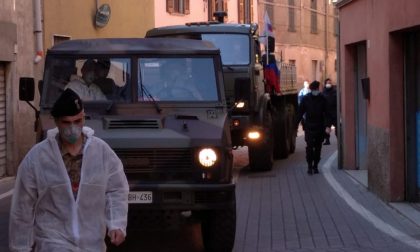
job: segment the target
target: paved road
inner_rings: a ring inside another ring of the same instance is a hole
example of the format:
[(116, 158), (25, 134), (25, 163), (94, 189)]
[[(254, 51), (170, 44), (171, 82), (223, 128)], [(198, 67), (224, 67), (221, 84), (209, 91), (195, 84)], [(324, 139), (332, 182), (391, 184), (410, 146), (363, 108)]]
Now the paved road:
[[(235, 150), (235, 163), (237, 174), (237, 230), (234, 251), (243, 252), (271, 251), (276, 252), (288, 251), (292, 252), (357, 251), (363, 252), (378, 251), (401, 251), (405, 252), (420, 251), (420, 227), (416, 225), (390, 208), (360, 184), (352, 179), (347, 173), (336, 168), (336, 148), (334, 136), (332, 145), (323, 147), (321, 174), (309, 176), (306, 172), (303, 137), (299, 137), (295, 154), (291, 155), (288, 159), (276, 161), (274, 169), (268, 172), (252, 172), (247, 169), (246, 149)], [(199, 224), (190, 224), (180, 230), (142, 233), (134, 235), (124, 251), (184, 251), (199, 252), (203, 251)], [(10, 196), (0, 200), (0, 251), (7, 251), (7, 222)], [(12, 181), (0, 184), (0, 195), (8, 189)]]

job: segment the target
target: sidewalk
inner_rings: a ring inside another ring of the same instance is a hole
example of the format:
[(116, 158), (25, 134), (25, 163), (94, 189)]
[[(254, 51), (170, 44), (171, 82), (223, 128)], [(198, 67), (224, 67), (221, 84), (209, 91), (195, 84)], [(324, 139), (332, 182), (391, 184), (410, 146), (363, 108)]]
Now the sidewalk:
[(240, 171), (237, 186), (237, 230), (234, 251), (288, 251), (298, 252), (309, 251), (352, 251), (356, 252), (385, 251), (392, 252), (396, 251), (413, 252), (420, 251), (420, 226), (416, 224), (405, 215), (381, 200), (367, 189), (365, 185), (354, 178), (361, 174), (351, 176), (348, 172), (338, 169), (336, 146), (334, 137), (331, 145), (323, 147), (320, 168), (320, 174), (310, 175), (306, 174), (305, 144), (302, 136), (298, 137), (296, 152), (287, 159), (283, 160), (277, 160), (272, 171), (266, 172), (252, 172), (245, 168)]
[[(396, 211), (403, 215), (414, 223), (420, 227), (420, 203), (397, 202), (391, 202), (387, 204), (394, 209)], [(362, 185), (367, 189), (368, 187), (368, 177), (367, 170), (346, 170), (345, 172), (350, 176), (356, 181)]]

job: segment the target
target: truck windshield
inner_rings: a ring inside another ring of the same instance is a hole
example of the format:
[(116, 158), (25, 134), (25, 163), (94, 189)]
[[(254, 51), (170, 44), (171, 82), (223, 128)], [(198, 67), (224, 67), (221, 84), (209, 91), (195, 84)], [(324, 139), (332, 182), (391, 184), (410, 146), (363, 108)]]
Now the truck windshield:
[(48, 58), (46, 62), (43, 86), (43, 96), (42, 103), (47, 107), (52, 107), (56, 99), (65, 89), (70, 88), (77, 93), (85, 103), (109, 101), (114, 102), (126, 102), (131, 101), (129, 82), (130, 78), (130, 59), (126, 58), (74, 58), (65, 57), (61, 58)]
[(220, 49), (222, 61), (223, 65), (247, 65), (250, 63), (249, 46), (249, 36), (241, 34), (202, 34), (202, 39), (212, 42), (216, 47)]
[(214, 58), (141, 58), (138, 62), (139, 75), (138, 96), (139, 101), (218, 101), (219, 99), (214, 62)]

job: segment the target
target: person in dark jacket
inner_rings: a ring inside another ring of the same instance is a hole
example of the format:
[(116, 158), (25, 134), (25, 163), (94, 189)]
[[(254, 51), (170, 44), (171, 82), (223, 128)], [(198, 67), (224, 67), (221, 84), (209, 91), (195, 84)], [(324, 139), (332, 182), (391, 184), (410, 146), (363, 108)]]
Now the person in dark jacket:
[(305, 122), (304, 126), (306, 146), (306, 158), (308, 165), (308, 174), (319, 173), (318, 168), (318, 164), (320, 160), (321, 149), (324, 138), (325, 132), (330, 132), (330, 117), (327, 108), (327, 102), (324, 96), (320, 93), (319, 89), (320, 83), (317, 81), (313, 81), (309, 87), (311, 92), (305, 96), (303, 98), (298, 108), (298, 112), (296, 124), (297, 127), (305, 114)]
[[(328, 77), (325, 81), (324, 89), (323, 90), (323, 94), (327, 101), (327, 109), (329, 114), (331, 118), (331, 123), (336, 129), (337, 127), (337, 94), (336, 89), (332, 84), (331, 80)], [(324, 145), (330, 145), (330, 134), (326, 132), (325, 135), (325, 140)], [(335, 129), (335, 134), (337, 134), (336, 131)]]

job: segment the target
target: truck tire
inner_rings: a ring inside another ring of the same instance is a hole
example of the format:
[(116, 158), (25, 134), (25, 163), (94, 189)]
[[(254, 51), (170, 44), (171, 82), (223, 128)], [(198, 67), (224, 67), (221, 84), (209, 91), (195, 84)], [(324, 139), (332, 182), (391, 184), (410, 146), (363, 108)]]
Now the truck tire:
[(288, 136), (288, 126), (289, 126), (287, 110), (282, 107), (278, 107), (273, 110), (273, 134), (274, 142), (273, 155), (275, 159), (284, 159), (288, 157), (289, 151), (289, 146), (290, 140)]
[(203, 241), (206, 252), (231, 252), (233, 248), (234, 244), (236, 228), (236, 207), (234, 206), (227, 209), (214, 210), (210, 210), (203, 212), (201, 224), (202, 236)]
[(262, 142), (256, 143), (249, 143), (248, 148), (249, 166), (251, 170), (256, 171), (268, 171), (272, 169), (273, 161), (274, 160), (273, 153), (273, 140), (272, 119), (270, 110), (266, 112), (263, 119), (264, 129), (265, 133)]

